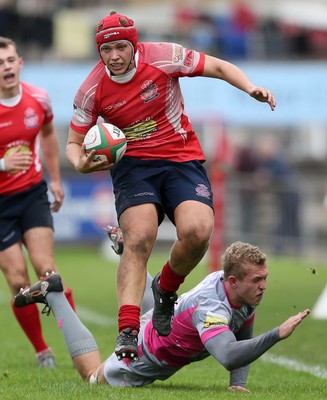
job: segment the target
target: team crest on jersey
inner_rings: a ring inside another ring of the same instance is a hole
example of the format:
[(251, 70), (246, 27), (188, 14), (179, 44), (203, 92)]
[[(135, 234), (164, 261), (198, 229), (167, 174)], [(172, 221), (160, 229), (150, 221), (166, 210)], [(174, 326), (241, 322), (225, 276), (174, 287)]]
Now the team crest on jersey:
[(38, 126), (39, 118), (36, 112), (33, 108), (30, 107), (25, 110), (24, 123), (26, 128), (29, 129), (34, 128)]
[(199, 184), (195, 189), (197, 197), (198, 196), (203, 197), (210, 198), (210, 192), (207, 186), (203, 184)]
[(142, 84), (141, 89), (142, 87), (141, 95), (140, 95), (144, 102), (145, 103), (147, 103), (159, 96), (158, 90), (158, 86), (155, 84), (154, 84), (152, 80), (147, 80)]
[(208, 328), (214, 326), (226, 326), (228, 325), (228, 321), (225, 318), (217, 316), (218, 315), (213, 315), (209, 313), (206, 316), (206, 318), (204, 324), (204, 328)]

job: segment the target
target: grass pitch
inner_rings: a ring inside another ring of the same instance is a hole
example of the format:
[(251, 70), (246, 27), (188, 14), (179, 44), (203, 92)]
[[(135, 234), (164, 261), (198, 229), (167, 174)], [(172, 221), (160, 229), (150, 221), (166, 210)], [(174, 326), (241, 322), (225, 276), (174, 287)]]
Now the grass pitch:
[[(73, 367), (54, 317), (42, 315), (42, 324), (45, 339), (55, 353), (57, 368), (53, 370), (42, 370), (37, 368), (33, 349), (20, 329), (11, 311), (7, 286), (1, 274), (0, 280), (1, 322), (0, 337), (1, 346), (0, 359), (0, 396), (1, 400), (50, 399), (60, 400), (105, 399), (140, 399), (158, 398), (164, 400), (181, 398), (187, 400), (235, 399), (248, 398), (264, 400), (299, 399), (325, 400), (327, 396), (327, 373), (326, 338), (327, 320), (315, 320), (310, 316), (302, 323), (290, 338), (277, 344), (268, 352), (268, 356), (258, 360), (252, 364), (247, 386), (251, 391), (251, 395), (226, 391), (230, 374), (211, 357), (203, 361), (187, 366), (169, 380), (141, 388), (115, 388), (105, 385), (90, 385), (83, 382)], [(115, 280), (117, 260), (110, 261), (104, 258), (97, 249), (57, 247), (56, 260), (64, 279), (73, 288), (77, 311), (81, 310), (81, 319), (92, 332), (99, 345), (103, 359), (112, 353), (117, 334), (117, 309)], [(311, 265), (298, 259), (268, 257), (269, 274), (267, 291), (261, 305), (257, 308), (255, 331), (257, 335), (278, 325), (291, 315), (305, 308), (312, 308), (327, 282), (327, 267), (323, 263)], [(202, 263), (192, 273), (183, 285), (182, 290), (187, 290), (201, 280), (208, 271), (206, 263)], [(157, 250), (152, 256), (149, 265), (149, 270), (153, 274), (161, 270), (168, 253), (161, 253)], [(31, 269), (31, 278), (34, 283), (37, 279)]]

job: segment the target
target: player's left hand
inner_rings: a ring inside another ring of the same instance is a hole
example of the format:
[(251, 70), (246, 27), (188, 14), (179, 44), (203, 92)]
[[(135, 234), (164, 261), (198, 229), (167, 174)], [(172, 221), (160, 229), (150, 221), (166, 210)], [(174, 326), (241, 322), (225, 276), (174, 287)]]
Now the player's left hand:
[(109, 170), (113, 167), (114, 164), (110, 164), (107, 160), (96, 159), (96, 150), (91, 150), (88, 154), (86, 151), (86, 145), (83, 143), (81, 146), (80, 156), (79, 158), (79, 162), (76, 168), (78, 171), (84, 174), (93, 173), (93, 172)]
[(279, 336), (281, 340), (286, 338), (290, 336), (295, 329), (310, 313), (310, 309), (303, 310), (305, 311), (300, 312), (293, 316), (289, 318), (283, 323), (279, 326)]
[(230, 386), (229, 385), (228, 390), (233, 391), (244, 391), (242, 392), (250, 393), (250, 390), (249, 390), (242, 386)]
[(274, 111), (274, 110), (276, 106), (276, 101), (274, 97), (271, 92), (267, 89), (262, 87), (254, 87), (250, 89), (249, 94), (252, 97), (258, 101), (263, 102), (265, 102), (269, 104), (272, 111)]

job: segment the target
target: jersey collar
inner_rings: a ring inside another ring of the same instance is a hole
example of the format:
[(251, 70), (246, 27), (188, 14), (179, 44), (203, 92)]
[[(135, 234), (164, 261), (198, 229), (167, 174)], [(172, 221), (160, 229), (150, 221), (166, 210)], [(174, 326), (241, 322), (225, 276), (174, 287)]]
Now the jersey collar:
[(6, 98), (2, 99), (0, 97), (0, 104), (7, 107), (15, 107), (20, 101), (22, 97), (22, 88), (20, 84), (19, 86), (19, 94), (15, 96), (10, 98)]

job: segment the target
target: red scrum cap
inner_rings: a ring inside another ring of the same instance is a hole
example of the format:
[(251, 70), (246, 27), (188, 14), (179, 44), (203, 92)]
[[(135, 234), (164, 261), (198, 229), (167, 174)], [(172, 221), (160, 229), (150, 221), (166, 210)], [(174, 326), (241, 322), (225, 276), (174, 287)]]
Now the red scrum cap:
[(100, 52), (100, 48), (102, 44), (119, 40), (124, 40), (129, 41), (132, 45), (134, 49), (134, 53), (135, 55), (138, 38), (137, 31), (134, 25), (134, 21), (127, 17), (121, 14), (117, 14), (115, 11), (111, 11), (109, 16), (107, 16), (99, 22), (96, 28), (96, 43), (98, 51)]

